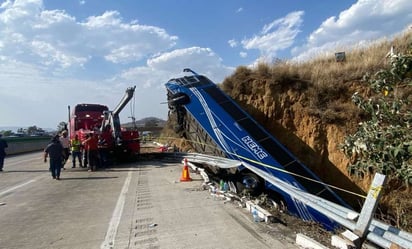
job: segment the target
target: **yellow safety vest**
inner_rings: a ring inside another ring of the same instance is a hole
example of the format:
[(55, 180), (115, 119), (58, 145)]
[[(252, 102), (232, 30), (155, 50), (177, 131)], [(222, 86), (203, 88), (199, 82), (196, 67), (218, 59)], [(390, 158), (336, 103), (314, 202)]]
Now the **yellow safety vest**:
[(76, 152), (80, 151), (81, 145), (81, 144), (80, 140), (75, 140), (74, 138), (71, 142), (71, 150), (75, 152)]

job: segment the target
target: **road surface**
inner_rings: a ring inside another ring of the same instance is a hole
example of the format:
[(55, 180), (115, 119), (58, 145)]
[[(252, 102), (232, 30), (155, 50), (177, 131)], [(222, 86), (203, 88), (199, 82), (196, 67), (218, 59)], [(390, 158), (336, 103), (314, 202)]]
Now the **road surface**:
[(192, 173), (193, 182), (179, 182), (183, 166), (179, 163), (160, 161), (144, 161), (119, 166), (95, 172), (88, 172), (84, 169), (70, 168), (70, 161), (62, 173), (60, 181), (52, 179), (48, 171), (48, 165), (42, 161), (42, 152), (6, 157), (4, 171), (0, 173), (0, 248), (14, 249), (35, 248), (85, 248), (163, 248), (167, 249), (182, 248), (216, 249), (221, 248), (285, 248), (300, 248), (294, 244), (294, 234), (286, 229), (275, 229), (263, 223), (254, 223), (250, 214), (244, 209), (234, 204), (212, 197), (208, 191), (201, 188), (203, 180), (200, 176)]

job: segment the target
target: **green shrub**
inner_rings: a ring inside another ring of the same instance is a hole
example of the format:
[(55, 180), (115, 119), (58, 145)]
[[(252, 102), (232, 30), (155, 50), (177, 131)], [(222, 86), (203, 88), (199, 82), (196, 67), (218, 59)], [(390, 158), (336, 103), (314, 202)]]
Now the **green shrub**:
[(408, 187), (412, 182), (412, 132), (411, 134), (412, 117), (411, 102), (407, 93), (411, 93), (412, 83), (411, 79), (412, 71), (412, 55), (392, 54), (390, 58), (390, 65), (388, 69), (379, 71), (373, 76), (366, 75), (365, 79), (369, 86), (376, 94), (366, 98), (357, 93), (352, 96), (353, 102), (361, 109), (370, 115), (370, 120), (360, 123), (358, 130), (355, 134), (347, 136), (342, 148), (346, 155), (354, 161), (348, 169), (351, 174), (362, 176), (378, 172), (403, 181)]

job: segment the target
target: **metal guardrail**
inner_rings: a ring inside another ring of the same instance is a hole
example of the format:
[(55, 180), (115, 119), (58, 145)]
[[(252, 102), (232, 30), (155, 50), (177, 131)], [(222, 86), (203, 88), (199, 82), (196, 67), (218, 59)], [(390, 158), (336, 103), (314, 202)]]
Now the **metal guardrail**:
[[(355, 211), (306, 192), (291, 185), (275, 177), (260, 169), (232, 159), (193, 153), (175, 153), (175, 156), (179, 156), (187, 158), (189, 162), (194, 162), (222, 168), (233, 168), (242, 165), (246, 167), (264, 179), (290, 195), (297, 200), (321, 213), (350, 230), (353, 231), (357, 228), (357, 224), (354, 220), (358, 218), (360, 214)], [(384, 248), (390, 248), (395, 244), (404, 248), (412, 248), (412, 234), (394, 227), (376, 219), (373, 219), (367, 229), (366, 239)]]
[(203, 163), (204, 165), (206, 161), (209, 166), (224, 168), (226, 168), (225, 169), (238, 167), (242, 165), (243, 164), (239, 161), (234, 160), (222, 157), (213, 156), (195, 153), (189, 153), (183, 156), (192, 162)]

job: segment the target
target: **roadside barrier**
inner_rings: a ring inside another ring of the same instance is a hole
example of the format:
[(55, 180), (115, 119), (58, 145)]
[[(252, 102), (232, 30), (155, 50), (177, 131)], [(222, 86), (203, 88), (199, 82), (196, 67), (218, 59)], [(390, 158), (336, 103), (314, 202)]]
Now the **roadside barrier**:
[(20, 138), (6, 138), (6, 140), (8, 144), (8, 148), (6, 148), (6, 154), (9, 155), (13, 155), (30, 152), (41, 151), (45, 148), (50, 141), (51, 137), (24, 137)]
[[(357, 241), (348, 241), (354, 243), (358, 243), (362, 236), (369, 241), (383, 248), (412, 248), (412, 234), (408, 233), (390, 225), (372, 218), (373, 212), (375, 208), (370, 206), (367, 201), (364, 202), (366, 212), (357, 213), (353, 210), (344, 207), (298, 189), (258, 168), (248, 165), (249, 169), (264, 179), (290, 195), (297, 201), (305, 204), (322, 213), (348, 229), (342, 235), (347, 242), (350, 238), (344, 235), (347, 233), (352, 233)], [(232, 168), (238, 166), (239, 162), (235, 160), (219, 157), (195, 153), (180, 153), (185, 159), (185, 165), (187, 165), (187, 158), (192, 162), (223, 168)], [(380, 192), (381, 186), (384, 182), (383, 175), (375, 177), (378, 183), (373, 182), (366, 200), (371, 200), (377, 202)], [(361, 233), (358, 232), (361, 227)], [(367, 215), (362, 218), (363, 214)], [(333, 238), (336, 240), (337, 236)]]

